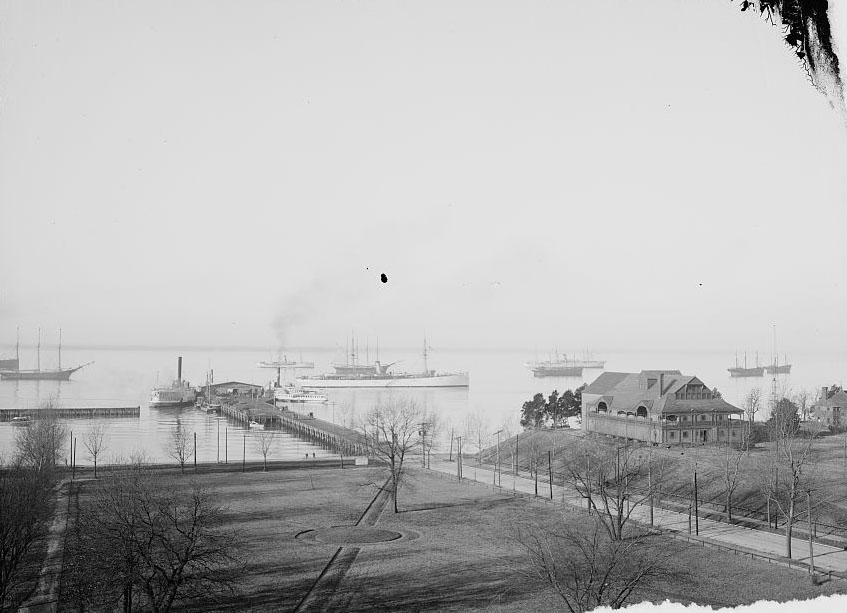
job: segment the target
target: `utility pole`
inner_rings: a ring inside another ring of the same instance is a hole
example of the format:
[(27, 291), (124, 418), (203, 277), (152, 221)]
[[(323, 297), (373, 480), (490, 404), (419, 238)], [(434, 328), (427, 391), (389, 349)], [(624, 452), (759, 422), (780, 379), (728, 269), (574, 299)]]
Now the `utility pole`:
[(587, 469), (586, 474), (587, 492), (587, 496), (588, 514), (591, 515), (592, 511), (592, 497), (591, 486), (590, 463), (590, 453), (586, 450), (586, 455)]
[(653, 526), (654, 524), (654, 502), (652, 486), (652, 460), (651, 456), (648, 460), (648, 486), (650, 506), (650, 525)]
[(815, 573), (814, 561), (813, 542), (811, 507), (810, 497), (811, 495), (811, 490), (807, 490), (807, 505), (808, 521), (809, 543), (810, 565), (810, 573), (813, 577)]
[(518, 471), (519, 463), (519, 445), (518, 447), (519, 439), (519, 433), (516, 433), (515, 442), (515, 460), (514, 464), (515, 472), (515, 477), (517, 477), (519, 473)]
[(501, 429), (496, 432), (498, 438), (497, 443), (496, 468), (496, 472), (498, 484), (502, 487), (501, 472), (500, 449), (500, 435), (503, 429)]
[(193, 434), (194, 446), (194, 452), (193, 456), (194, 464), (194, 471), (196, 474), (197, 470), (197, 463), (196, 442), (196, 430)]
[(216, 419), (217, 427), (217, 462), (219, 465), (220, 461), (220, 420)]
[(455, 428), (451, 426), (451, 433), (450, 448), (448, 461), (452, 462), (452, 453), (454, 436), (454, 432)]
[(551, 502), (553, 499), (553, 483), (552, 460), (552, 452), (548, 449), (548, 461), (549, 483), (550, 496)]
[(246, 466), (246, 432), (243, 436), (243, 451), (242, 468), (242, 472), (245, 472)]
[(228, 464), (228, 428), (225, 428), (225, 464)]
[(457, 437), (457, 476), (460, 481), (462, 478), (462, 436)]
[(537, 458), (533, 457), (531, 461), (532, 461), (532, 467), (534, 474), (535, 492), (535, 496), (538, 497), (538, 465)]
[(699, 526), (698, 503), (697, 473), (695, 467), (694, 476), (694, 507), (695, 529), (695, 535), (699, 535)]

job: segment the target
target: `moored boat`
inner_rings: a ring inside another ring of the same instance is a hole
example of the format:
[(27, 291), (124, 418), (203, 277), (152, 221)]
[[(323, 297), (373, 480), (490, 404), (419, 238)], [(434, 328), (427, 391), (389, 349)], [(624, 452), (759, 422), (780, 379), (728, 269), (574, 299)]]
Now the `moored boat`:
[(765, 368), (759, 365), (758, 353), (756, 357), (756, 367), (747, 367), (747, 363), (746, 352), (744, 358), (744, 365), (740, 367), (736, 353), (736, 361), (735, 366), (727, 369), (731, 377), (758, 377), (763, 376)]
[(176, 380), (169, 386), (156, 387), (151, 392), (149, 403), (150, 408), (175, 408), (185, 406), (189, 406), (195, 403), (197, 395), (195, 391), (187, 382), (182, 380), (181, 376), (182, 366), (182, 357), (178, 357), (178, 375)]
[(58, 367), (55, 369), (42, 369), (40, 363), (41, 331), (39, 327), (38, 334), (37, 357), (37, 369), (20, 369), (19, 346), (19, 332), (16, 347), (16, 358), (11, 360), (3, 360), (3, 365), (0, 365), (0, 379), (5, 380), (45, 380), (68, 381), (73, 373), (93, 363), (89, 362), (72, 368), (61, 368), (61, 328), (59, 332), (58, 357)]
[(320, 403), (324, 404), (328, 402), (327, 396), (318, 392), (313, 389), (308, 389), (291, 385), (287, 385), (276, 389), (274, 396), (275, 400), (280, 402), (295, 403)]
[(31, 421), (30, 417), (26, 416), (17, 416), (12, 418), (11, 425), (16, 426), (28, 426)]

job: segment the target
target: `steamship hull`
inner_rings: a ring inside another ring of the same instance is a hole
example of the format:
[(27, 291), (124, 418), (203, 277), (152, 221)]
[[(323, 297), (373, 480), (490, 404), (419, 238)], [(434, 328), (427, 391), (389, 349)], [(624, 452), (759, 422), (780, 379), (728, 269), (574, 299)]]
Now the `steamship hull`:
[(447, 373), (437, 374), (379, 375), (344, 376), (332, 375), (298, 378), (295, 383), (300, 387), (310, 389), (339, 388), (412, 388), (445, 387), (464, 388), (469, 387), (469, 373)]

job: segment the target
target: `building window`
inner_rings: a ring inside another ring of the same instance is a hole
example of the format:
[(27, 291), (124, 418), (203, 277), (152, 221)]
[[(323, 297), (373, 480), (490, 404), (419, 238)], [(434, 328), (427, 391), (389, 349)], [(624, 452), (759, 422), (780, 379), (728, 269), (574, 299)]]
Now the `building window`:
[(732, 430), (731, 435), (732, 437), (736, 437), (737, 433), (737, 431), (736, 430)]
[(686, 415), (682, 417), (682, 420), (686, 422), (689, 420), (689, 416)]
[(674, 431), (670, 431), (669, 436), (669, 438), (674, 439), (676, 438), (676, 432)]
[(689, 433), (688, 431), (684, 431), (682, 434), (682, 437), (685, 438), (689, 438)]

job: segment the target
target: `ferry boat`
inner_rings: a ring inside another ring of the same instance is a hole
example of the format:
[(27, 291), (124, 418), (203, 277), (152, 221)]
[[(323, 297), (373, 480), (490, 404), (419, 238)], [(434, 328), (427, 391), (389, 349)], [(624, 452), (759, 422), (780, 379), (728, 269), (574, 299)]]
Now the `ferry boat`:
[(735, 367), (731, 367), (727, 369), (731, 377), (759, 377), (764, 375), (764, 367), (759, 366), (758, 353), (756, 357), (756, 366), (747, 368), (747, 364), (746, 353), (744, 355), (744, 366), (739, 366), (737, 355), (736, 356)]
[(287, 385), (276, 389), (274, 397), (276, 401), (292, 403), (327, 403), (328, 399), (326, 395), (320, 393), (312, 389), (299, 388), (291, 385)]
[(178, 374), (177, 378), (170, 386), (158, 387), (154, 388), (151, 392), (149, 404), (150, 408), (157, 408), (189, 406), (195, 403), (196, 397), (195, 390), (185, 381), (181, 380), (182, 362), (182, 357), (178, 357)]
[(264, 430), (265, 428), (264, 424), (254, 421), (251, 420), (248, 425), (249, 429)]
[(314, 362), (304, 361), (302, 359), (299, 361), (291, 361), (284, 355), (282, 359), (274, 361), (260, 361), (256, 364), (259, 368), (282, 369), (311, 369), (315, 367)]
[(11, 425), (16, 426), (26, 426), (30, 425), (31, 419), (27, 416), (17, 416), (11, 419)]
[(390, 372), (389, 368), (394, 364), (383, 364), (376, 360), (369, 371), (353, 371), (335, 368), (337, 372), (319, 375), (296, 378), (296, 385), (303, 388), (406, 388), (429, 387), (469, 387), (469, 374), (465, 372), (438, 372), (427, 368), (427, 347), (424, 339), (424, 350), (423, 354), (424, 368), (423, 372), (403, 373)]

